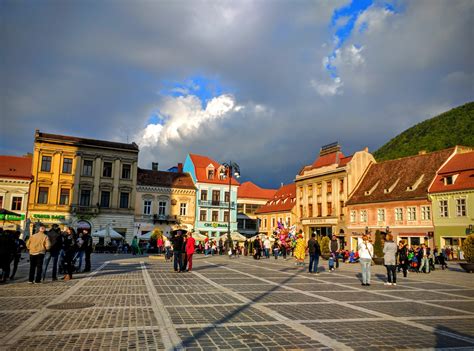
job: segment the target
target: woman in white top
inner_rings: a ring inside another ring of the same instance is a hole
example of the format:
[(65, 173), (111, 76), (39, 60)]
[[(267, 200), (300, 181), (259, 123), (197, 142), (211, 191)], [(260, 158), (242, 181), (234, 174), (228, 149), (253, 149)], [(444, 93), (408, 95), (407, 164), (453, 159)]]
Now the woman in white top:
[(368, 240), (368, 236), (363, 234), (362, 239), (358, 239), (358, 246), (359, 260), (361, 265), (362, 273), (362, 286), (370, 286), (371, 268), (371, 263), (373, 255), (373, 246)]

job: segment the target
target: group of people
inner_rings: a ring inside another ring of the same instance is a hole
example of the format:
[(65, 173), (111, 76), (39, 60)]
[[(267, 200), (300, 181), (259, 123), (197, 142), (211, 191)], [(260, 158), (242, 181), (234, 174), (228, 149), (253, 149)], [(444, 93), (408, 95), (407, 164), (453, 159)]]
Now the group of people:
[[(74, 272), (79, 272), (81, 269), (83, 258), (85, 262), (85, 266), (83, 272), (89, 272), (91, 269), (91, 254), (93, 250), (92, 238), (86, 229), (78, 235), (77, 235), (73, 228), (67, 227), (65, 231), (61, 231), (58, 225), (53, 225), (51, 229), (47, 231), (45, 225), (39, 223), (38, 229), (34, 234), (29, 237), (26, 243), (20, 239), (20, 232), (11, 233), (0, 231), (0, 255), (2, 274), (0, 282), (5, 283), (8, 279), (13, 280), (17, 271), (18, 264), (21, 259), (22, 252), (27, 249), (29, 253), (29, 272), (28, 279), (29, 283), (40, 283), (46, 279), (49, 265), (52, 261), (52, 281), (58, 280), (58, 274), (64, 273), (63, 279), (67, 281), (71, 279)], [(10, 266), (13, 262), (13, 270), (10, 272)]]

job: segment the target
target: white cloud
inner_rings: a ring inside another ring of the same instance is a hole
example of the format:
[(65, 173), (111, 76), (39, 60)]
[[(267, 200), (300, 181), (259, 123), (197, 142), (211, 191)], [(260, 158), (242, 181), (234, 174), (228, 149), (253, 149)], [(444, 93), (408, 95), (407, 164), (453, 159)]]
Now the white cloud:
[(339, 77), (335, 77), (330, 83), (327, 83), (315, 80), (314, 79), (310, 82), (312, 87), (317, 91), (319, 95), (324, 96), (328, 96), (341, 95), (343, 91), (342, 92), (343, 83)]
[(367, 34), (373, 33), (381, 29), (388, 17), (394, 14), (394, 12), (388, 9), (384, 8), (379, 8), (372, 6), (368, 8), (368, 9), (358, 16), (354, 28), (359, 31), (364, 27)]

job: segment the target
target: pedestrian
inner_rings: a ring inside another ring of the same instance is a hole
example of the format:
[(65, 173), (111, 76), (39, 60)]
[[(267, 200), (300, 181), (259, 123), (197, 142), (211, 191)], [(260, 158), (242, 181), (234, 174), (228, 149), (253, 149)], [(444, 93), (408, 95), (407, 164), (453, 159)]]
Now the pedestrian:
[(259, 260), (261, 257), (261, 241), (259, 237), (257, 237), (254, 241), (254, 259), (255, 259)]
[(158, 236), (157, 243), (157, 249), (158, 255), (161, 255), (163, 252), (163, 246), (164, 244), (162, 235), (161, 234)]
[(188, 265), (187, 258), (186, 249), (186, 245), (188, 238), (188, 237), (184, 231), (182, 234), (183, 238), (183, 242), (181, 252), (181, 260), (182, 264), (181, 271), (183, 271), (183, 272), (187, 270), (187, 263)]
[(59, 257), (62, 246), (62, 236), (60, 228), (57, 224), (53, 224), (52, 228), (48, 231), (46, 235), (48, 236), (51, 246), (49, 250), (47, 251), (45, 256), (42, 277), (43, 282), (46, 278), (47, 272), (50, 261), (53, 260), (52, 275), (52, 281), (56, 281), (58, 279), (57, 276), (58, 265)]
[[(76, 240), (76, 254), (74, 258), (75, 261), (79, 260), (78, 261), (78, 265), (75, 269), (76, 272), (80, 272), (85, 251), (84, 249), (84, 245), (83, 232), (81, 232)], [(110, 245), (112, 243), (109, 243), (109, 247)]]
[(167, 238), (166, 236), (164, 245), (165, 251), (165, 260), (168, 261), (170, 260), (171, 256), (171, 243), (168, 237)]
[(205, 257), (207, 257), (208, 256), (210, 252), (210, 247), (209, 240), (207, 237), (205, 240), (204, 251), (205, 249)]
[(50, 249), (51, 245), (50, 241), (48, 237), (45, 233), (46, 228), (43, 224), (39, 224), (39, 231), (31, 236), (27, 243), (27, 247), (29, 251), (30, 259), (29, 279), (29, 283), (41, 283), (43, 264), (44, 259), (46, 251)]
[(3, 228), (0, 228), (0, 268), (2, 271), (0, 278), (0, 283), (6, 283), (9, 277), (10, 273), (10, 265), (11, 261), (14, 256), (15, 252), (15, 241), (13, 235), (8, 231), (4, 231)]
[(402, 270), (404, 275), (402, 276), (407, 277), (408, 263), (408, 249), (405, 240), (401, 240), (399, 243), (398, 252), (398, 256), (399, 266), (398, 271)]
[(423, 268), (425, 268), (425, 273), (430, 273), (430, 266), (429, 262), (430, 250), (426, 245), (427, 244), (423, 243), (418, 253), (418, 259), (420, 263), (419, 270), (419, 272), (423, 272)]
[(10, 276), (10, 280), (14, 280), (17, 270), (19, 262), (21, 259), (22, 252), (26, 247), (26, 243), (21, 239), (20, 238), (20, 231), (16, 231), (15, 234), (15, 246), (13, 258), (13, 270)]
[(192, 271), (192, 258), (195, 251), (195, 240), (192, 236), (190, 233), (189, 236), (186, 241), (185, 254), (186, 252), (188, 267), (187, 271), (190, 272)]
[(312, 233), (311, 238), (308, 242), (308, 250), (310, 262), (309, 263), (309, 273), (313, 273), (318, 274), (318, 268), (319, 258), (321, 254), (321, 251), (320, 246), (318, 242), (315, 237), (316, 237), (316, 233)]
[(359, 261), (361, 265), (362, 277), (362, 286), (370, 286), (371, 270), (371, 264), (373, 256), (373, 245), (369, 242), (367, 234), (363, 234), (362, 239), (358, 239), (358, 247)]
[(223, 255), (224, 253), (224, 247), (223, 242), (221, 237), (218, 242), (219, 254), (219, 255)]
[(93, 250), (93, 240), (88, 230), (84, 230), (83, 232), (83, 236), (82, 238), (84, 242), (83, 245), (85, 257), (85, 265), (84, 272), (90, 272), (91, 270), (91, 254)]
[(387, 233), (385, 242), (383, 250), (384, 256), (384, 264), (386, 268), (387, 272), (387, 281), (384, 285), (396, 286), (396, 263), (397, 247), (393, 239), (393, 234)]
[(138, 238), (135, 235), (132, 241), (131, 248), (132, 246), (132, 254), (135, 255), (140, 254), (140, 250), (138, 242)]
[(441, 250), (440, 254), (438, 256), (438, 261), (441, 266), (442, 270), (443, 270), (448, 267), (446, 263), (446, 255), (445, 250)]
[(265, 257), (268, 259), (270, 258), (270, 255), (271, 243), (268, 237), (265, 237), (264, 244), (263, 242), (264, 248)]
[(67, 281), (72, 279), (74, 268), (74, 258), (76, 254), (77, 246), (77, 242), (75, 233), (72, 227), (68, 227), (65, 232), (62, 239), (63, 266), (62, 270), (64, 274), (63, 281)]
[[(332, 257), (333, 257), (335, 265), (335, 268), (339, 268), (339, 261), (338, 257), (340, 249), (340, 243), (336, 236), (336, 235), (333, 234), (331, 239), (329, 243), (329, 249)], [(334, 271), (334, 265), (331, 270), (332, 271)]]
[(296, 246), (294, 252), (294, 256), (296, 260), (296, 265), (299, 266), (304, 266), (304, 261), (306, 253), (306, 244), (303, 238), (303, 236), (301, 232), (298, 234), (298, 238), (296, 241)]
[(174, 265), (174, 271), (177, 272), (181, 272), (182, 270), (182, 266), (183, 264), (181, 258), (181, 251), (183, 247), (183, 239), (181, 231), (177, 231), (175, 235), (172, 237), (171, 242), (173, 247)]
[(280, 247), (277, 240), (276, 239), (273, 245), (273, 254), (275, 259), (277, 259), (279, 255), (279, 253)]

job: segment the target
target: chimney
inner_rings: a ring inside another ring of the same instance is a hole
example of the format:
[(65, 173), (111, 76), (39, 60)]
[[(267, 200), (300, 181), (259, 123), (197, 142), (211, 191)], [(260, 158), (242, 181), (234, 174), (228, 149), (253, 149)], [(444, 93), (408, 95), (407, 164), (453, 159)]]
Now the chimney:
[(182, 173), (183, 171), (183, 163), (178, 163), (177, 168), (178, 173)]
[(418, 153), (418, 155), (424, 155), (428, 152), (425, 150), (420, 150)]
[(159, 163), (157, 162), (152, 162), (152, 170), (154, 171), (158, 171), (158, 167)]

